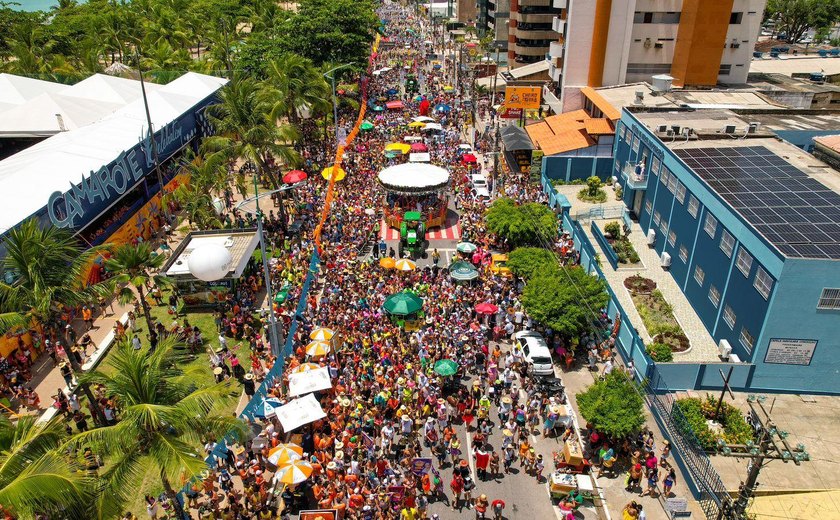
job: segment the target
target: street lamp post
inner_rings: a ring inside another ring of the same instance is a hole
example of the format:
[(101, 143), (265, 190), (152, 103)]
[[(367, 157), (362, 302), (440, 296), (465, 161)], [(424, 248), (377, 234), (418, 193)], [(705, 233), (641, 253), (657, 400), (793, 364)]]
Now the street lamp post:
[(163, 176), (161, 171), (156, 141), (154, 135), (154, 130), (147, 96), (145, 86), (144, 76), (142, 71), (140, 50), (138, 45), (136, 53), (137, 63), (137, 67), (147, 123), (152, 157), (159, 185), (159, 189), (161, 196), (161, 209), (164, 217), (168, 222), (168, 212), (166, 208), (166, 204), (163, 200), (164, 191)]
[(281, 329), (279, 329), (273, 307), (273, 293), (265, 242), (265, 238), (262, 221), (263, 215), (259, 206), (259, 200), (260, 198), (291, 189), (296, 185), (293, 185), (259, 194), (257, 178), (254, 176), (255, 197), (244, 200), (237, 205), (237, 209), (252, 201), (256, 201), (256, 211), (257, 229), (260, 245), (263, 268), (264, 283), (269, 304), (269, 336), (272, 347), (272, 352), (281, 364), (283, 360), (283, 345), (285, 342), (285, 338)]
[(334, 116), (335, 133), (336, 141), (338, 141), (338, 128), (339, 124), (337, 110), (337, 100), (335, 82), (335, 72), (339, 70), (351, 67), (354, 63), (347, 63), (331, 69), (322, 75), (326, 78), (328, 78), (331, 80), (332, 92), (332, 97)]

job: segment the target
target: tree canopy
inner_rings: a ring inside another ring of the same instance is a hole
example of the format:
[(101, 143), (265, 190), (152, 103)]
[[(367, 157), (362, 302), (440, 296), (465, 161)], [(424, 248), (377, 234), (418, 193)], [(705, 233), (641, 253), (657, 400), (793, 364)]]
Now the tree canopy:
[(769, 0), (766, 13), (768, 18), (776, 19), (776, 30), (780, 33), (785, 33), (788, 43), (794, 43), (800, 40), (810, 28), (819, 31), (832, 27), (840, 18), (840, 0)]
[(513, 250), (508, 256), (507, 265), (515, 275), (527, 279), (532, 278), (537, 272), (548, 269), (555, 271), (558, 267), (556, 259), (552, 253), (547, 249), (535, 247), (520, 247)]
[(557, 219), (553, 212), (543, 204), (536, 203), (516, 204), (511, 198), (500, 198), (493, 202), (487, 212), (486, 219), (488, 230), (503, 239), (512, 247), (550, 244), (554, 242), (557, 234)]
[(529, 316), (543, 324), (549, 326), (560, 334), (570, 337), (576, 336), (589, 329), (592, 322), (596, 317), (594, 314), (608, 303), (609, 298), (604, 281), (588, 274), (581, 267), (558, 267), (554, 269), (538, 270), (527, 282), (522, 297), (523, 304)]
[(599, 431), (604, 433), (614, 439), (622, 439), (639, 431), (645, 421), (643, 410), (644, 403), (642, 398), (635, 387), (635, 383), (625, 374), (619, 371), (613, 371), (601, 381), (597, 381), (581, 393), (576, 396), (579, 411), (586, 421), (590, 423)]

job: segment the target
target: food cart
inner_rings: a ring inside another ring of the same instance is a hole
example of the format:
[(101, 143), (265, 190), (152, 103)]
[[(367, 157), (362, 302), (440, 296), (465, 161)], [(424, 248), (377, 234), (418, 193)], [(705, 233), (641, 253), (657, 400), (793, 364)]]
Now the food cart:
[(565, 473), (579, 474), (584, 473), (588, 473), (591, 466), (591, 462), (584, 458), (582, 449), (578, 440), (569, 439), (565, 443), (562, 451), (553, 453), (555, 468), (559, 471)]
[(579, 502), (586, 500), (593, 501), (597, 496), (591, 476), (582, 474), (571, 474), (560, 471), (556, 471), (551, 474), (549, 481), (549, 488), (550, 496), (554, 499), (567, 501), (570, 494), (575, 493), (571, 498)]

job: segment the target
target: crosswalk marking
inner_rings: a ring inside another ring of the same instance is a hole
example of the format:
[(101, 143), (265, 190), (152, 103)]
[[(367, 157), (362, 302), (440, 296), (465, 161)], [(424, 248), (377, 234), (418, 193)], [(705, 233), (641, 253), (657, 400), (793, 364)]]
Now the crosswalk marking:
[[(448, 222), (445, 227), (432, 229), (427, 232), (427, 240), (456, 240), (460, 239), (461, 233), (460, 225), (457, 221), (453, 223)], [(381, 223), (381, 238), (387, 241), (390, 240), (399, 240), (399, 230), (387, 226), (383, 220)]]

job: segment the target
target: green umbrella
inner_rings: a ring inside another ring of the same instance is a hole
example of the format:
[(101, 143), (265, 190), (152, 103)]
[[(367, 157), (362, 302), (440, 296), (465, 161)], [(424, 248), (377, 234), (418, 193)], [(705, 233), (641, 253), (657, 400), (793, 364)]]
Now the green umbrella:
[(368, 121), (364, 121), (360, 126), (360, 129), (364, 131), (368, 131), (373, 129), (374, 125)]
[(422, 309), (423, 305), (423, 301), (420, 297), (408, 292), (401, 292), (392, 295), (387, 298), (383, 304), (383, 308), (388, 314), (402, 316), (410, 315), (416, 313)]
[(373, 109), (375, 112), (381, 112), (385, 110), (385, 108), (379, 105), (375, 105)]
[(454, 279), (460, 281), (467, 281), (475, 279), (479, 276), (479, 272), (469, 263), (463, 261), (459, 261), (449, 265), (450, 276)]
[(448, 359), (443, 359), (436, 362), (433, 368), (434, 372), (439, 375), (446, 377), (454, 375), (457, 373), (458, 367), (457, 363), (455, 361)]
[(463, 253), (467, 254), (475, 252), (479, 248), (475, 244), (468, 242), (459, 242), (456, 247), (457, 251)]
[(402, 155), (403, 154), (397, 151), (386, 151), (384, 154), (386, 158), (391, 159), (393, 159), (397, 157)]

